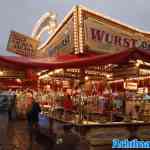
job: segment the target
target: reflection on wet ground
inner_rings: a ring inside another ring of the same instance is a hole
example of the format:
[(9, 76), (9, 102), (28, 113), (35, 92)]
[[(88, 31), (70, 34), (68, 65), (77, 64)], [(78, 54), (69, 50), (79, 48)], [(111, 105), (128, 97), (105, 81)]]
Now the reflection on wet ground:
[(0, 113), (0, 150), (45, 150), (46, 144), (44, 145), (38, 144), (34, 138), (31, 142), (31, 139), (28, 133), (28, 131), (27, 126), (25, 121), (8, 121), (7, 116), (8, 115), (4, 113)]

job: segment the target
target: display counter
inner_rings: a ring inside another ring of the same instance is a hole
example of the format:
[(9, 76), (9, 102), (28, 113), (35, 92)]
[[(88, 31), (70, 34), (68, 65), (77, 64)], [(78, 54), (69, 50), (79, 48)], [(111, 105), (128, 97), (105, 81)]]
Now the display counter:
[(63, 127), (63, 125), (71, 125), (74, 131), (75, 131), (81, 136), (85, 137), (89, 142), (91, 146), (98, 146), (111, 145), (113, 139), (135, 139), (149, 140), (150, 138), (150, 122), (137, 121), (127, 122), (111, 122), (101, 123), (89, 121), (83, 121), (81, 125), (81, 123), (76, 123), (73, 121), (66, 121), (49, 116), (44, 116), (49, 120), (49, 124), (47, 127), (48, 130), (51, 131), (55, 128), (56, 129), (61, 126)]

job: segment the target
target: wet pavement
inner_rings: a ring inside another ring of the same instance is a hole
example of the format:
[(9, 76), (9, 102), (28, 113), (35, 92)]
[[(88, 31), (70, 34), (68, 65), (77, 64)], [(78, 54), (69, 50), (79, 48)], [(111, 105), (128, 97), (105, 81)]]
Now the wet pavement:
[[(8, 121), (8, 118), (6, 113), (1, 113), (0, 111), (0, 150), (48, 150), (52, 149), (49, 147), (48, 149), (46, 141), (45, 143), (40, 142), (40, 145), (33, 137), (33, 140), (30, 138), (26, 122), (24, 121), (12, 120), (14, 121)], [(40, 140), (43, 140), (43, 136), (42, 139)]]
[[(0, 150), (52, 150), (51, 142), (50, 141), (47, 137), (43, 135), (39, 135), (38, 138), (39, 139), (32, 138), (32, 141), (27, 126), (27, 125), (26, 121), (22, 120), (16, 120), (8, 121), (8, 117), (6, 113), (1, 113), (0, 111)], [(103, 148), (97, 147), (93, 147), (89, 149), (92, 150), (108, 150), (112, 148), (107, 148), (101, 147)], [(80, 148), (80, 150), (88, 150), (85, 148)], [(83, 147), (85, 147), (84, 145)]]

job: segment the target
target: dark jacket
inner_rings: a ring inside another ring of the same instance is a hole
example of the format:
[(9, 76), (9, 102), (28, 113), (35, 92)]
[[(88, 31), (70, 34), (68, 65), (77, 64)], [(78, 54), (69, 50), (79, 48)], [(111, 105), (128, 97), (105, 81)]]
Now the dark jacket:
[(39, 119), (39, 114), (41, 111), (41, 109), (38, 103), (37, 102), (33, 102), (31, 108), (27, 113), (27, 118), (28, 122), (33, 124), (34, 123), (38, 123)]

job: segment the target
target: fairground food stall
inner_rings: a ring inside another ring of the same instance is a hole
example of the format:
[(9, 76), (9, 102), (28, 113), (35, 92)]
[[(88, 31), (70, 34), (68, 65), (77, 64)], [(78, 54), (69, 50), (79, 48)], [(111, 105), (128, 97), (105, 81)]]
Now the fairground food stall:
[[(43, 106), (43, 116), (47, 116), (50, 128), (56, 127), (62, 124), (71, 124), (77, 132), (85, 137), (90, 141), (91, 145), (100, 145), (111, 144), (113, 138), (118, 138), (120, 139), (131, 138), (150, 139), (149, 130), (149, 98), (148, 94), (149, 88), (149, 61), (150, 55), (149, 51), (150, 43), (150, 35), (139, 30), (120, 23), (102, 15), (91, 11), (83, 7), (77, 6), (69, 13), (60, 26), (56, 30), (47, 42), (39, 48), (37, 52), (45, 53), (42, 56), (47, 54), (51, 55), (47, 58), (3, 57), (0, 58), (1, 62), (6, 65), (11, 65), (20, 68), (29, 69), (33, 73), (36, 69), (38, 77), (37, 87), (42, 89), (46, 88), (45, 92), (46, 102), (41, 102)], [(64, 104), (65, 98), (68, 101)], [(140, 111), (143, 116), (140, 116)]]
[[(98, 74), (95, 69), (91, 74), (91, 67), (92, 66), (88, 67), (90, 63), (96, 62), (100, 64), (100, 62), (103, 64), (104, 60), (110, 62), (110, 60), (112, 65), (115, 59), (115, 64), (114, 69), (116, 69), (116, 64), (120, 64), (118, 58), (125, 61), (130, 57), (133, 61), (135, 57), (134, 55), (143, 57), (144, 54), (142, 50), (130, 51), (130, 55), (129, 51), (124, 51), (114, 54), (103, 56), (90, 57), (88, 61), (84, 59), (86, 61), (73, 60), (73, 66), (76, 67), (76, 65), (82, 67), (79, 69), (57, 69), (41, 76), (41, 86), (45, 84), (45, 88), (47, 89), (47, 99), (41, 101), (43, 108), (43, 114), (49, 118), (49, 124), (52, 128), (60, 125), (61, 124), (71, 124), (77, 132), (85, 136), (90, 140), (91, 144), (95, 145), (100, 144), (111, 144), (111, 140), (114, 138), (132, 138), (149, 139), (149, 121), (150, 117), (149, 108), (149, 101), (148, 90), (149, 85), (148, 81), (150, 76), (140, 77), (135, 74), (135, 77), (126, 77), (125, 74), (129, 76), (131, 72), (127, 72), (129, 68), (125, 68), (126, 64), (121, 65), (126, 70), (125, 71), (122, 77), (125, 77), (122, 79), (111, 79), (110, 74), (108, 77), (108, 73), (112, 69), (106, 70), (105, 65), (100, 65), (102, 70), (108, 71), (105, 77)], [(138, 62), (134, 63), (134, 67), (136, 71), (141, 69), (138, 67)], [(70, 95), (70, 102), (68, 102), (68, 95)], [(82, 77), (83, 72), (83, 68), (85, 73)], [(129, 54), (127, 57), (123, 54)], [(132, 65), (133, 62), (129, 64)], [(65, 66), (65, 62), (63, 65)]]
[[(43, 49), (48, 51), (50, 48), (50, 56), (57, 57), (57, 65), (59, 65), (58, 70), (51, 70), (42, 76), (40, 76), (40, 82), (46, 85), (46, 83), (52, 92), (54, 87), (57, 96), (52, 99), (57, 99), (56, 104), (48, 109), (47, 114), (50, 120), (50, 126), (55, 126), (60, 123), (69, 123), (73, 125), (75, 130), (86, 137), (90, 141), (91, 145), (96, 145), (111, 144), (113, 138), (125, 139), (126, 138), (133, 138), (148, 139), (150, 138), (149, 131), (149, 104), (148, 97), (149, 81), (149, 41), (150, 35), (132, 27), (120, 23), (102, 15), (79, 6), (74, 8), (68, 15), (54, 33)], [(63, 95), (70, 93), (72, 100), (76, 107), (72, 111), (68, 111), (71, 117), (66, 118), (64, 111), (65, 107), (62, 103)], [(140, 111), (143, 116), (137, 116), (136, 111)], [(119, 116), (116, 120), (114, 119), (115, 113)], [(44, 103), (46, 107), (48, 103)], [(44, 108), (45, 112), (47, 108)]]

